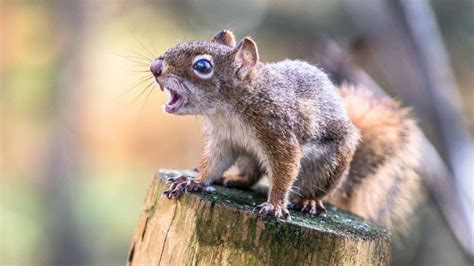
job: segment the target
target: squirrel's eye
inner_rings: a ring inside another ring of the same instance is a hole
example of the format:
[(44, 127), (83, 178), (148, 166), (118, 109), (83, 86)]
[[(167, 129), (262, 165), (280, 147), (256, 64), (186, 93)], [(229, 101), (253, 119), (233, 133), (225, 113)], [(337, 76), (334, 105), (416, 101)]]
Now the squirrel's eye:
[(210, 61), (206, 59), (200, 59), (193, 64), (193, 69), (201, 74), (205, 74), (204, 75), (208, 74), (212, 72), (212, 65)]

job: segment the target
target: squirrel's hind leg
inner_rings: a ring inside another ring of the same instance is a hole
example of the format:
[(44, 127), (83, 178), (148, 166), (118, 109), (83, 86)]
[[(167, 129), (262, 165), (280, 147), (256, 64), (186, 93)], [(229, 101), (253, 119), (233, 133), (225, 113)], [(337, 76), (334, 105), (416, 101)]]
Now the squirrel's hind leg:
[(305, 213), (308, 213), (312, 215), (325, 215), (326, 213), (326, 209), (323, 204), (322, 200), (312, 199), (307, 199), (300, 197), (291, 197), (290, 199), (290, 203), (289, 208), (295, 209)]
[(236, 162), (236, 165), (238, 169), (238, 174), (226, 174), (222, 177), (215, 181), (215, 184), (221, 185), (227, 187), (247, 188), (252, 186), (261, 179), (264, 173), (256, 159), (249, 155), (240, 155)]

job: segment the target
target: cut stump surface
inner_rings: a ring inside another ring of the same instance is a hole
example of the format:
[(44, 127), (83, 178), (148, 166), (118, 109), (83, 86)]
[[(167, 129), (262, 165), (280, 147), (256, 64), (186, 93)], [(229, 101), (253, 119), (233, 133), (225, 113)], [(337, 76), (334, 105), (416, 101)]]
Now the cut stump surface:
[(134, 235), (128, 257), (128, 266), (143, 265), (385, 265), (389, 264), (390, 236), (387, 230), (372, 223), (328, 204), (326, 217), (315, 217), (296, 211), (290, 211), (291, 221), (278, 221), (274, 219), (258, 216), (251, 211), (256, 205), (265, 201), (265, 193), (258, 190), (241, 190), (214, 186), (215, 191), (205, 192), (187, 193), (178, 200), (171, 200), (162, 195), (167, 188), (165, 180), (178, 175), (195, 176), (194, 171), (163, 170), (154, 178), (145, 201), (145, 205)]

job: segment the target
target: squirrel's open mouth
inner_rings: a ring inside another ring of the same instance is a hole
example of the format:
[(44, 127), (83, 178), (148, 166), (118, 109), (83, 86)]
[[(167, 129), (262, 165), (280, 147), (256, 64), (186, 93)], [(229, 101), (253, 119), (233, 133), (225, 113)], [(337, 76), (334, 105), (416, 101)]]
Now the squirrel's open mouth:
[(182, 96), (177, 92), (176, 91), (169, 88), (165, 88), (168, 93), (169, 97), (169, 99), (164, 108), (167, 113), (174, 113), (178, 111), (185, 103), (185, 100), (183, 96)]

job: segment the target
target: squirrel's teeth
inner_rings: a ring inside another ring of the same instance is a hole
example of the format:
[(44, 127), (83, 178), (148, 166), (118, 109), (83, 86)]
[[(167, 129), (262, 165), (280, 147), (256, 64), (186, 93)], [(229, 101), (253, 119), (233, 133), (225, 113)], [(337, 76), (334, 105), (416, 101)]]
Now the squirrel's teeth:
[(168, 102), (172, 102), (171, 101), (173, 97), (171, 92), (168, 88), (164, 88), (167, 90), (164, 90), (166, 94), (168, 101)]

